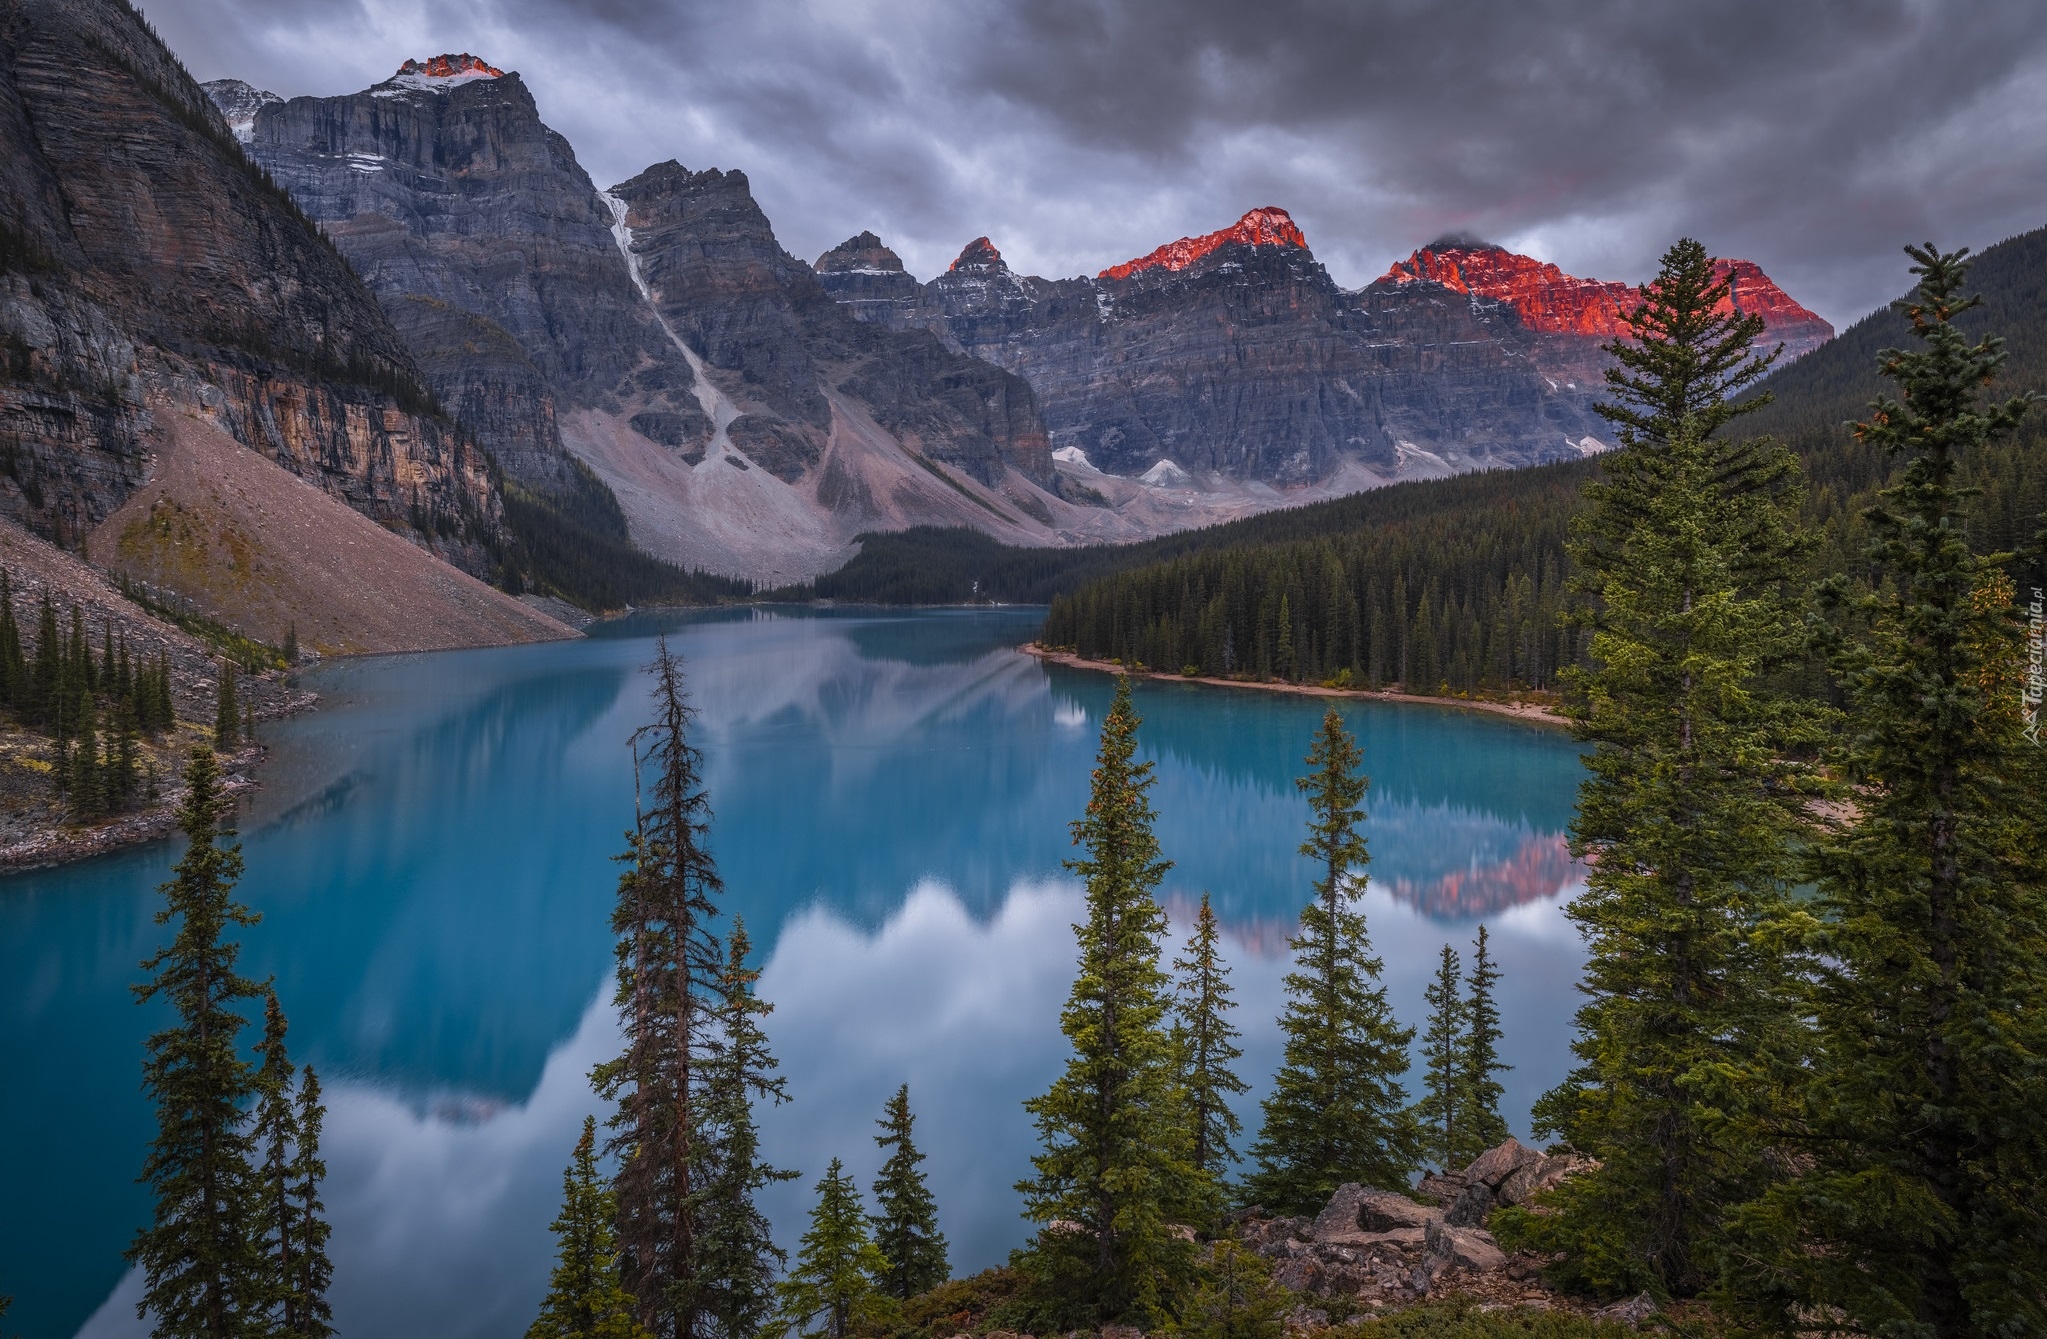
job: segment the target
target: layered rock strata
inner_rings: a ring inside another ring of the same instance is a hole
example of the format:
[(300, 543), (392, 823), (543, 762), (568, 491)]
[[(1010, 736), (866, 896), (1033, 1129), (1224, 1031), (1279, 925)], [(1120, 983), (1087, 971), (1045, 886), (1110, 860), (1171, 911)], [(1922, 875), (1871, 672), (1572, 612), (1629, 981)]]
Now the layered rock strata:
[(499, 508), (486, 461), (433, 406), (411, 354), (371, 295), (310, 222), (246, 158), (223, 116), (131, 9), (117, 0), (9, 0), (0, 52), (0, 510), (41, 533), (69, 541), (116, 509), (148, 473), (146, 432), (159, 404), (200, 413), (228, 434), (378, 521), (478, 570), (488, 570)]

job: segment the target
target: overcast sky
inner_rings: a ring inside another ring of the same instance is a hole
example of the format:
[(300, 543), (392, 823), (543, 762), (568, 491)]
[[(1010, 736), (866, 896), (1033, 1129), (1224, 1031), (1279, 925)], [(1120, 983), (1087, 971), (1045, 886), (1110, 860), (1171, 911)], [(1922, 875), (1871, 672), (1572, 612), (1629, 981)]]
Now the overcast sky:
[(2047, 222), (2047, 4), (2017, 0), (947, 0), (150, 0), (146, 13), (199, 79), (236, 76), (286, 96), (352, 92), (388, 76), (405, 57), (466, 50), (520, 73), (601, 188), (671, 156), (689, 167), (743, 168), (785, 247), (808, 260), (864, 227), (877, 231), (921, 278), (942, 269), (969, 239), (987, 233), (1017, 270), (1054, 276), (1093, 272), (1266, 204), (1288, 208), (1339, 282), (1355, 287), (1441, 233), (1471, 232), (1592, 277), (1641, 281), (1674, 237), (1695, 234), (1717, 254), (1755, 259), (1795, 297), (1841, 326), (1906, 288), (1904, 241), (1980, 246)]

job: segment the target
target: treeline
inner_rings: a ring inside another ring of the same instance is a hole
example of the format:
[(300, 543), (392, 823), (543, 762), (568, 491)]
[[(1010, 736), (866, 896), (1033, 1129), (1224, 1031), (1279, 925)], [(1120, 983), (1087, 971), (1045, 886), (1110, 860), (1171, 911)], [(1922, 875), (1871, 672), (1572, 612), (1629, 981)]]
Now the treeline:
[(1106, 578), (1054, 600), (1040, 640), (1097, 658), (1198, 673), (1378, 686), (1397, 682), (1418, 691), (1554, 687), (1558, 671), (1581, 658), (1582, 638), (1558, 620), (1566, 599), (1565, 540), (1578, 504), (1578, 480), (1553, 474), (1513, 489), (1483, 510), (1448, 509), (1339, 536), (1261, 548), (1206, 553)]
[(15, 616), (11, 577), (0, 567), (0, 706), (20, 725), (48, 735), (53, 741), (52, 779), (79, 821), (91, 821), (133, 809), (157, 792), (154, 764), (143, 758), (141, 735), (159, 735), (175, 727), (168, 653), (161, 650), (154, 659), (132, 651), (125, 636), (117, 637), (109, 619), (96, 652), (86, 634), (82, 611), (74, 604), (64, 620), (47, 591), (39, 602), (32, 644)]
[(751, 598), (755, 587), (750, 581), (681, 568), (641, 552), (631, 545), (626, 520), (612, 492), (580, 461), (571, 460), (575, 482), (566, 490), (541, 495), (507, 478), (501, 482), (505, 521), (514, 549), (504, 556), (502, 585), (515, 595), (527, 589), (558, 597), (593, 612), (616, 611), (635, 604), (714, 604)]
[[(1340, 516), (1359, 527), (1352, 532), (1266, 540), (1248, 523), (1174, 538), (1189, 548), (1229, 547), (1086, 577), (1078, 589), (1054, 590), (1042, 641), (1088, 657), (1205, 674), (1398, 687), (1420, 694), (1554, 688), (1558, 671), (1583, 660), (1584, 638), (1557, 623), (1570, 566), (1566, 542), (1594, 464), (1570, 464), (1497, 475), (1422, 483), (1318, 507), (1256, 519), (1314, 530)], [(1910, 324), (1886, 308), (1767, 380), (1774, 401), (1749, 420), (1744, 431), (1775, 434), (1798, 454), (1806, 483), (1799, 524), (1818, 537), (1802, 575), (1809, 581), (1840, 573), (1866, 585), (1871, 580), (1865, 513), (1891, 476), (1893, 461), (1851, 440), (1845, 426), (1878, 389), (1877, 353), (1906, 339)], [(2047, 510), (2047, 429), (2033, 423), (1961, 462), (1961, 522), (1986, 553), (2026, 550)], [(2020, 389), (2047, 387), (2047, 229), (2001, 243), (1981, 256), (1973, 273), (1990, 297), (1962, 320), (1965, 329), (1993, 329), (2010, 340), (2005, 378)], [(1079, 576), (1145, 548), (1134, 545), (1072, 562), (1060, 577)], [(1811, 685), (1819, 677), (1808, 667), (1790, 672)]]

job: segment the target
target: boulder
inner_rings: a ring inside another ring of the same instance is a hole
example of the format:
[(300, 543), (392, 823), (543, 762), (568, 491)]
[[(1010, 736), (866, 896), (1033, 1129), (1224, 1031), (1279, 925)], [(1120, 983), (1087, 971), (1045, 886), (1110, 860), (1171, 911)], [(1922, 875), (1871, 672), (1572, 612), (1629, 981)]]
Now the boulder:
[(1449, 1268), (1461, 1268), (1481, 1273), (1502, 1269), (1507, 1265), (1507, 1258), (1490, 1234), (1481, 1229), (1456, 1227), (1439, 1221), (1431, 1223), (1426, 1234), (1426, 1247), (1429, 1258), (1441, 1260)]
[(1288, 1243), (1305, 1237), (1311, 1221), (1303, 1217), (1285, 1217), (1276, 1219), (1248, 1221), (1239, 1228), (1239, 1236), (1248, 1248), (1262, 1255), (1273, 1256), (1284, 1254)]
[(1467, 1184), (1483, 1184), (1490, 1188), (1497, 1188), (1510, 1177), (1525, 1167), (1546, 1161), (1546, 1155), (1521, 1144), (1510, 1136), (1507, 1140), (1482, 1154), (1463, 1171), (1462, 1178)]
[(1633, 1297), (1596, 1310), (1592, 1314), (1594, 1319), (1620, 1323), (1632, 1326), (1638, 1325), (1656, 1313), (1658, 1309), (1657, 1304), (1648, 1292), (1644, 1291)]
[(1586, 1165), (1583, 1160), (1567, 1156), (1545, 1156), (1538, 1160), (1524, 1164), (1507, 1177), (1495, 1191), (1497, 1202), (1507, 1205), (1526, 1204), (1532, 1197), (1554, 1186)]
[(1271, 1276), (1275, 1284), (1294, 1292), (1319, 1292), (1325, 1273), (1322, 1263), (1311, 1255), (1304, 1254), (1290, 1257), (1278, 1264), (1274, 1269)]
[(1327, 1328), (1329, 1321), (1328, 1312), (1303, 1306), (1296, 1306), (1283, 1317), (1283, 1326), (1288, 1334), (1303, 1334)]
[(1495, 1193), (1482, 1182), (1474, 1182), (1450, 1203), (1443, 1217), (1446, 1224), (1455, 1227), (1480, 1227), (1495, 1205)]

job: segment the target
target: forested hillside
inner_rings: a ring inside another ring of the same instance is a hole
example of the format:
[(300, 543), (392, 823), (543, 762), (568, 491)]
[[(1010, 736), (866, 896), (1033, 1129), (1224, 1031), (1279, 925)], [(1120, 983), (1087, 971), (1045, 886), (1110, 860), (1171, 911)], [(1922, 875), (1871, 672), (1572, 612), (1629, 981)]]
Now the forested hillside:
[[(1183, 551), (1118, 566), (1119, 551), (1097, 555), (1083, 585), (1054, 597), (1043, 640), (1093, 658), (1115, 658), (1161, 668), (1315, 681), (1339, 677), (1426, 693), (1550, 689), (1555, 671), (1577, 656), (1576, 633), (1557, 628), (1568, 521), (1590, 466), (1574, 465), (1422, 484), (1259, 519), (1272, 530), (1226, 537), (1218, 530), (1175, 537)], [(1854, 441), (1848, 427), (1878, 390), (1877, 353), (1905, 341), (1904, 318), (1885, 309), (1766, 382), (1776, 401), (1743, 422), (1745, 432), (1775, 434), (1797, 450), (1809, 481), (1803, 519), (1821, 534), (1812, 574), (1858, 571), (1866, 539), (1861, 514), (1890, 473), (1887, 459)], [(2047, 229), (1988, 248), (1970, 277), (1986, 301), (1962, 323), (1973, 332), (2004, 335), (2011, 354), (1998, 391), (2047, 389)], [(2017, 437), (1965, 465), (1972, 539), (1979, 549), (2015, 550), (2028, 543), (2047, 512), (2047, 417), (2036, 416)]]

